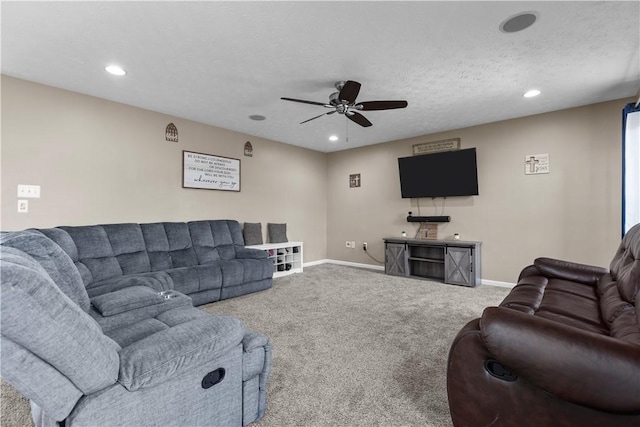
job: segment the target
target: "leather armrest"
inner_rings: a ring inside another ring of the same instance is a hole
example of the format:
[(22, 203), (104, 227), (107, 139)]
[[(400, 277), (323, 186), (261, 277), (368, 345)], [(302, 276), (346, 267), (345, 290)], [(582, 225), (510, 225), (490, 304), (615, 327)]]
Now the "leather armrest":
[(605, 411), (620, 413), (638, 413), (640, 409), (640, 346), (602, 335), (582, 330), (553, 321), (506, 308), (490, 307), (484, 310), (480, 323), (482, 340), (489, 351), (497, 360), (530, 383), (564, 400)]
[(236, 257), (242, 259), (263, 259), (268, 257), (267, 253), (263, 250), (243, 247), (244, 248), (236, 248)]
[(595, 286), (601, 276), (610, 272), (605, 268), (549, 258), (537, 258), (534, 262), (535, 267), (545, 276), (568, 280)]

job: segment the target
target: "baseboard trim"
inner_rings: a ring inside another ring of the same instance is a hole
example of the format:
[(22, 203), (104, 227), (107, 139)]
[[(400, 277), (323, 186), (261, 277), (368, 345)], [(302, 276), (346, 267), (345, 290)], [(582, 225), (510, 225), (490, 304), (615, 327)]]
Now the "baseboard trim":
[(481, 279), (481, 284), (484, 285), (494, 286), (498, 287), (511, 288), (515, 287), (516, 284), (514, 283), (498, 281), (491, 280), (485, 279)]
[(380, 271), (384, 271), (384, 266), (379, 266), (368, 264), (351, 262), (338, 260), (328, 259), (319, 260), (308, 262), (309, 263), (304, 263), (304, 267), (323, 264), (334, 264), (347, 266), (359, 268), (364, 268), (376, 270)]
[[(384, 271), (384, 266), (370, 265), (372, 264), (357, 263), (345, 261), (329, 259), (323, 259), (304, 263), (303, 266), (306, 267), (317, 265), (326, 264), (334, 264), (347, 266), (359, 268), (363, 268), (375, 270), (380, 271)], [(507, 288), (512, 288), (517, 284), (513, 283), (485, 279), (481, 279), (480, 282), (482, 285), (486, 285)]]

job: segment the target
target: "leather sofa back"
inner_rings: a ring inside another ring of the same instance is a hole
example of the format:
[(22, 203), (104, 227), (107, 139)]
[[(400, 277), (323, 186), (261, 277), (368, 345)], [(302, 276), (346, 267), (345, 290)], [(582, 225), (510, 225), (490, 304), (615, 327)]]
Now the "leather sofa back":
[(640, 252), (640, 223), (630, 229), (624, 237), (610, 265), (610, 273), (602, 277), (598, 283), (598, 289), (601, 315), (603, 320), (609, 328), (609, 334), (613, 337), (636, 344), (640, 344), (640, 313), (637, 309), (640, 301)]

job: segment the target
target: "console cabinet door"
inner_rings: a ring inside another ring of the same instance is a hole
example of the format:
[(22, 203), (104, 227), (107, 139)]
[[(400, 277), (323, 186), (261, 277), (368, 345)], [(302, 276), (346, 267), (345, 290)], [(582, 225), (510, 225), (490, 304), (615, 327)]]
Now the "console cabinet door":
[(408, 270), (405, 247), (405, 244), (395, 243), (385, 243), (385, 273), (390, 275), (403, 276), (408, 276)]
[(447, 247), (445, 257), (445, 283), (469, 286), (475, 286), (475, 277), (473, 273), (472, 252), (472, 248), (456, 247)]

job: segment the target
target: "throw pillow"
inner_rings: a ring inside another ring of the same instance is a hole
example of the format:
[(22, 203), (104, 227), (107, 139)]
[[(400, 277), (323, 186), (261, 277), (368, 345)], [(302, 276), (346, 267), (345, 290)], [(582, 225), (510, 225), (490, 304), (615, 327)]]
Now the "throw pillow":
[(272, 243), (279, 243), (288, 242), (286, 234), (286, 223), (282, 224), (268, 223), (268, 227), (269, 241)]
[(262, 232), (261, 223), (246, 223), (245, 221), (243, 231), (245, 244), (246, 246), (263, 244)]

